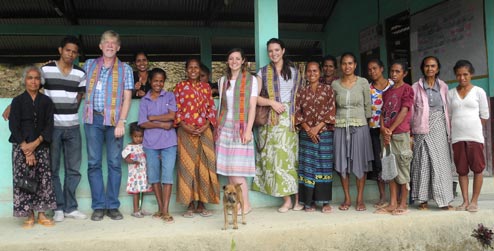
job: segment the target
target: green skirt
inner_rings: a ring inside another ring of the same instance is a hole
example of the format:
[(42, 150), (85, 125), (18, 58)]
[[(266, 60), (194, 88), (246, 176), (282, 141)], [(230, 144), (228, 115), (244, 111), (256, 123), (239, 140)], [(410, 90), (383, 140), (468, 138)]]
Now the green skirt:
[(274, 126), (266, 125), (258, 128), (257, 144), (262, 147), (266, 143), (263, 149), (256, 149), (256, 173), (252, 185), (252, 190), (261, 192), (276, 197), (281, 197), (297, 193), (298, 189), (297, 171), (298, 163), (298, 135), (295, 131), (291, 131), (289, 111), (289, 107), (288, 103), (284, 103), (286, 111), (279, 116), (279, 124)]

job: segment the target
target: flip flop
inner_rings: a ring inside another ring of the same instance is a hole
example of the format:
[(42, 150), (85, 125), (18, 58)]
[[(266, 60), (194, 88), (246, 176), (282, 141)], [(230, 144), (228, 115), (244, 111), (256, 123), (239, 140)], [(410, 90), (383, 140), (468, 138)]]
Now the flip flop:
[(183, 214), (181, 215), (185, 218), (193, 218), (194, 216), (194, 211), (192, 210), (188, 210)]
[(200, 216), (205, 217), (209, 217), (213, 215), (214, 214), (210, 211), (205, 209), (202, 209), (199, 213)]
[(296, 204), (293, 208), (293, 211), (300, 211), (304, 209), (305, 207), (304, 206), (300, 204)]
[(391, 214), (394, 215), (398, 216), (401, 215), (405, 215), (409, 213), (409, 210), (405, 208), (398, 208), (394, 210), (393, 210)]
[(163, 214), (159, 211), (157, 212), (155, 212), (152, 216), (153, 219), (161, 219), (161, 218)]
[(478, 212), (479, 207), (477, 206), (479, 205), (469, 205), (466, 210), (469, 212)]
[(39, 224), (46, 227), (50, 227), (55, 225), (53, 221), (49, 219), (38, 219), (38, 224)]
[(32, 220), (28, 220), (24, 221), (22, 227), (25, 229), (29, 229), (33, 228), (34, 224), (34, 219), (30, 219)]
[(385, 208), (378, 208), (375, 212), (374, 210), (374, 214), (392, 214), (392, 211), (389, 211)]
[(458, 206), (454, 209), (457, 211), (468, 211), (468, 206), (462, 205)]
[(387, 207), (389, 204), (388, 202), (378, 202), (379, 203), (375, 203), (373, 206), (373, 207), (378, 209), (381, 208)]
[(333, 208), (329, 205), (326, 205), (322, 207), (321, 212), (324, 213), (331, 213), (333, 212)]
[(344, 211), (350, 210), (349, 209), (351, 205), (349, 204), (342, 203), (338, 208), (339, 210)]
[(367, 210), (365, 204), (363, 203), (358, 203), (355, 208), (357, 212), (358, 211), (365, 211)]
[[(248, 208), (250, 209), (244, 211), (244, 215), (245, 215), (249, 214), (252, 210), (252, 208)], [(237, 215), (240, 216), (242, 215), (241, 210), (238, 210)]]
[(303, 210), (306, 212), (315, 212), (316, 210), (316, 208), (312, 206), (311, 207), (307, 207)]
[(449, 205), (447, 206), (439, 208), (444, 211), (451, 211), (456, 209), (452, 206), (450, 205)]
[(162, 217), (163, 221), (167, 224), (171, 224), (175, 222), (174, 221), (173, 217), (170, 214), (166, 213), (168, 214), (163, 214)]
[(423, 203), (419, 204), (419, 205), (417, 209), (422, 211), (430, 209), (428, 208), (428, 204), (426, 203)]

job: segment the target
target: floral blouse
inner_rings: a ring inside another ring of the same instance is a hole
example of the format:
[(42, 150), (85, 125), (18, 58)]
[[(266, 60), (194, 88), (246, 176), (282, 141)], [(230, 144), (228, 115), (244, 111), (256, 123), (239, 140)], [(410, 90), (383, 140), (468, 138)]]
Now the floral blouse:
[(215, 107), (211, 89), (209, 84), (200, 82), (193, 84), (187, 80), (185, 80), (177, 84), (174, 90), (176, 100), (177, 110), (175, 118), (175, 124), (177, 125), (183, 121), (187, 124), (198, 127), (205, 125), (208, 119), (213, 126), (216, 126), (216, 109)]
[(313, 127), (322, 122), (327, 124), (322, 128), (320, 132), (333, 131), (334, 129), (336, 110), (334, 94), (333, 90), (330, 85), (322, 84), (320, 83), (317, 87), (316, 92), (312, 91), (311, 86), (307, 85), (300, 87), (296, 95), (295, 118), (295, 124), (300, 130), (301, 124), (306, 123), (311, 127)]
[(372, 115), (369, 122), (369, 127), (372, 128), (380, 128), (380, 121), (381, 109), (383, 105), (383, 93), (395, 84), (394, 83), (393, 81), (389, 79), (388, 81), (388, 85), (382, 90), (376, 89), (372, 83), (370, 84), (371, 106), (371, 113)]

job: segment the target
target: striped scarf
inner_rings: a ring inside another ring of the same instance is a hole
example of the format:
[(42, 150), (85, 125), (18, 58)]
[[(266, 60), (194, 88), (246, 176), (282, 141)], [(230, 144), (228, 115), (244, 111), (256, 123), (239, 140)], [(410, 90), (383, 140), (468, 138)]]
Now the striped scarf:
[[(116, 126), (120, 115), (120, 110), (122, 106), (124, 89), (125, 76), (124, 65), (118, 58), (115, 58), (113, 66), (110, 68), (111, 72), (107, 79), (106, 88), (104, 91), (104, 118), (103, 125)], [(89, 83), (87, 86), (87, 93), (85, 101), (84, 118), (84, 122), (87, 123), (92, 124), (93, 120), (93, 100), (95, 92), (94, 89), (98, 82), (100, 75), (100, 71), (103, 66), (103, 57), (100, 57), (92, 62), (88, 69), (87, 76), (91, 76)]]
[[(249, 110), (251, 93), (252, 89), (252, 80), (253, 76), (248, 72), (241, 72), (241, 78), (239, 74), (236, 80), (233, 92), (233, 109), (234, 131), (239, 132), (238, 136), (240, 140), (242, 138), (247, 127), (248, 116)], [(219, 113), (219, 128), (223, 127), (226, 120), (226, 115), (228, 110), (227, 106), (226, 95), (226, 90), (230, 87), (229, 81), (224, 76), (221, 80), (222, 84), (221, 89), (221, 101)]]
[[(280, 89), (280, 84), (279, 77), (275, 69), (274, 65), (271, 63), (261, 69), (263, 89), (265, 87), (268, 93), (268, 98), (277, 102), (281, 102)], [(291, 126), (292, 130), (295, 130), (295, 99), (298, 88), (303, 80), (300, 77), (299, 71), (295, 69), (295, 76), (292, 77), (294, 84), (291, 92), (289, 116), (290, 116)], [(279, 115), (275, 112), (271, 112), (268, 122), (271, 126), (279, 124)]]

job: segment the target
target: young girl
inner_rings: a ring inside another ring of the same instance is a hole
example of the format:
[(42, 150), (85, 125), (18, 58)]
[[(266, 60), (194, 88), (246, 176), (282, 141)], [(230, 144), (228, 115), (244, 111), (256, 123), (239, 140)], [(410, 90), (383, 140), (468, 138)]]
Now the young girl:
[[(383, 104), (381, 116), (381, 133), (382, 141), (385, 147), (389, 146), (391, 151), (395, 154), (398, 174), (389, 184), (390, 190), (390, 203), (387, 207), (376, 210), (376, 213), (386, 214), (401, 215), (408, 213), (407, 202), (407, 197), (410, 188), (409, 184), (410, 180), (410, 164), (412, 157), (412, 152), (410, 146), (410, 121), (412, 112), (411, 110), (414, 98), (414, 92), (410, 85), (402, 81), (407, 74), (407, 67), (405, 62), (396, 62), (391, 65), (390, 72), (391, 79), (395, 82), (394, 86), (388, 90), (383, 95)], [(398, 203), (398, 188), (401, 194), (399, 204)]]
[(173, 182), (173, 174), (177, 152), (177, 136), (175, 130), (172, 125), (177, 108), (174, 94), (163, 89), (166, 78), (166, 72), (159, 68), (155, 68), (150, 71), (149, 75), (151, 84), (151, 89), (141, 100), (139, 110), (139, 117), (138, 122), (141, 127), (145, 128), (143, 146), (147, 157), (148, 165), (148, 182), (152, 185), (159, 208), (152, 218), (161, 218), (167, 223), (173, 223), (174, 219), (168, 212), (169, 204)]
[(147, 181), (146, 168), (146, 155), (143, 150), (143, 145), (142, 147), (144, 129), (138, 126), (136, 121), (129, 125), (130, 129), (130, 134), (132, 142), (123, 149), (122, 156), (128, 165), (128, 174), (127, 191), (129, 194), (133, 194), (133, 212), (131, 215), (138, 218), (141, 218), (149, 214), (142, 209), (143, 195), (142, 193), (152, 191)]

